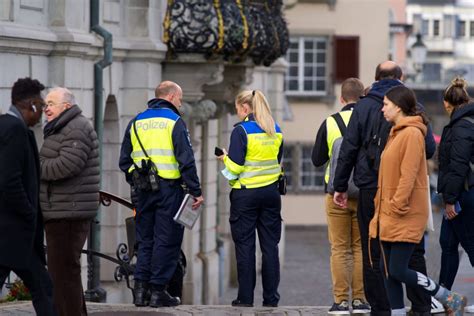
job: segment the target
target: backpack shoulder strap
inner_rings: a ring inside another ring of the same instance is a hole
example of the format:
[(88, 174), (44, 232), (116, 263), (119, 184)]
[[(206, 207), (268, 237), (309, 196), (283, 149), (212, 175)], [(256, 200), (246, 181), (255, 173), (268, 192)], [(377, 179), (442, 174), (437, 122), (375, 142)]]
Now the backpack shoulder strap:
[(331, 115), (334, 119), (336, 122), (341, 133), (342, 137), (344, 137), (345, 133), (347, 128), (341, 115), (339, 114), (341, 113), (336, 113), (332, 115)]
[(474, 124), (474, 117), (463, 117), (462, 119), (466, 120)]

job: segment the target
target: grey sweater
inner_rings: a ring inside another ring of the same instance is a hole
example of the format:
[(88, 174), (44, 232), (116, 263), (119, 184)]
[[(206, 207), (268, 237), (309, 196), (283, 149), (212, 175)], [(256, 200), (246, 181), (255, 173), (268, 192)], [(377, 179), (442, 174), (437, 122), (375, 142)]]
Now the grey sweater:
[(40, 151), (41, 175), (40, 200), (43, 216), (45, 221), (52, 219), (90, 219), (96, 216), (99, 202), (99, 193), (100, 175), (98, 141), (97, 136), (89, 120), (83, 116), (79, 106), (74, 105), (44, 127), (45, 136), (44, 143)]

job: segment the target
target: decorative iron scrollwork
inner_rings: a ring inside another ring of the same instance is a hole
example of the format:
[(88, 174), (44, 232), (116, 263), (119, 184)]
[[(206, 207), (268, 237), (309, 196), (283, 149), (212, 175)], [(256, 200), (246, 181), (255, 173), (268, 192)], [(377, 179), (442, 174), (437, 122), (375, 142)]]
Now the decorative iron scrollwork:
[(171, 55), (182, 53), (198, 53), (203, 54), (208, 58), (219, 55), (232, 62), (240, 62), (245, 60), (247, 56), (251, 57), (255, 64), (268, 66), (281, 56), (285, 54), (289, 44), (288, 29), (282, 15), (283, 0), (168, 0), (168, 6), (164, 24), (164, 41), (168, 46)]

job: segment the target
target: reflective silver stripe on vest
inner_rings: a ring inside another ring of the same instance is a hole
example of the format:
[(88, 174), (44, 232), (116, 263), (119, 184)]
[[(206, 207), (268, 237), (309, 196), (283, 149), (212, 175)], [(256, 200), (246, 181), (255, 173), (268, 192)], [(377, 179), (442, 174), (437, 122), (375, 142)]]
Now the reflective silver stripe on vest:
[(162, 163), (155, 163), (156, 168), (157, 166), (158, 171), (163, 170), (179, 170), (178, 165), (177, 163), (164, 164)]
[(264, 161), (245, 161), (245, 166), (254, 166), (258, 167), (273, 166), (279, 165), (278, 160), (268, 160)]
[(240, 179), (245, 178), (249, 178), (257, 176), (266, 175), (271, 175), (273, 174), (278, 175), (281, 171), (281, 169), (278, 165), (278, 167), (270, 169), (266, 169), (262, 170), (245, 172), (241, 173), (239, 176)]
[[(150, 156), (174, 156), (174, 154), (173, 150), (167, 149), (159, 149), (153, 148), (155, 149), (151, 149), (147, 150), (147, 154)], [(139, 151), (133, 151), (131, 155), (132, 158), (141, 158), (146, 157), (143, 151), (141, 150), (137, 150)]]

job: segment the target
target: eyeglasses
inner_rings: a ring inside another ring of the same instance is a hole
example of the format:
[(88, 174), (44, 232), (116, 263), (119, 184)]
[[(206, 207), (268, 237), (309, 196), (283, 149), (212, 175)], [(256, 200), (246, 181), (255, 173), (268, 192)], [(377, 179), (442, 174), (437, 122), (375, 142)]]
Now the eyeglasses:
[(47, 102), (49, 103), (45, 103), (43, 109), (46, 109), (48, 107), (58, 107), (60, 105), (64, 104), (68, 104), (68, 102), (55, 103), (51, 101)]

